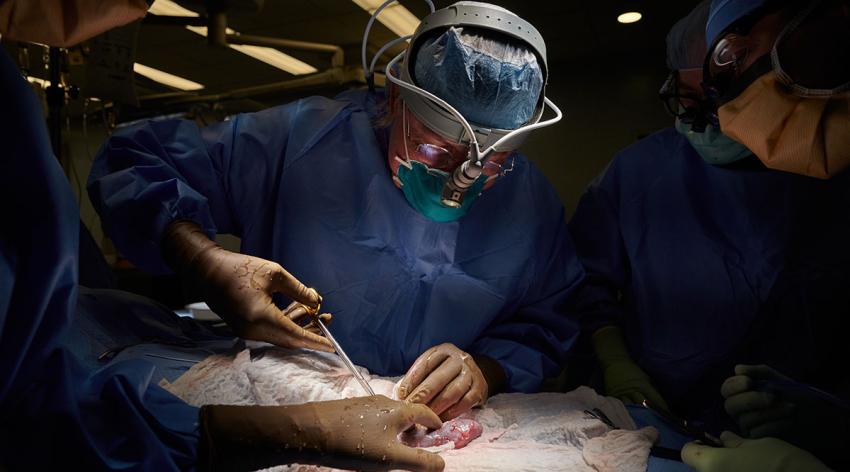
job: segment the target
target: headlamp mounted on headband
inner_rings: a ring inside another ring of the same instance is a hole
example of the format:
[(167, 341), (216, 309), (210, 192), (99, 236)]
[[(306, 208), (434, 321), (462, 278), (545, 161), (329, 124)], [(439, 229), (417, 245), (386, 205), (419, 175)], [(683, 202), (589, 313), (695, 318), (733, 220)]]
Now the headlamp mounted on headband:
[[(531, 131), (556, 123), (562, 116), (561, 112), (545, 95), (545, 84), (548, 74), (547, 69), (545, 43), (537, 30), (529, 23), (505, 9), (487, 4), (475, 2), (461, 2), (433, 12), (422, 20), (416, 31), (411, 37), (408, 49), (390, 61), (386, 68), (387, 79), (398, 87), (403, 101), (422, 123), (431, 130), (453, 142), (468, 145), (469, 151), (468, 160), (458, 167), (447, 181), (443, 194), (443, 204), (452, 207), (459, 207), (467, 190), (482, 172), (489, 155), (495, 152), (513, 151), (521, 145)], [(499, 129), (468, 122), (455, 108), (441, 98), (416, 85), (412, 71), (416, 55), (424, 40), (451, 27), (469, 27), (488, 31), (521, 41), (532, 49), (543, 72), (543, 87), (532, 119), (526, 124), (514, 130)], [(544, 108), (547, 104), (556, 115), (552, 118), (541, 122)], [(401, 68), (396, 75), (395, 69), (399, 63)]]

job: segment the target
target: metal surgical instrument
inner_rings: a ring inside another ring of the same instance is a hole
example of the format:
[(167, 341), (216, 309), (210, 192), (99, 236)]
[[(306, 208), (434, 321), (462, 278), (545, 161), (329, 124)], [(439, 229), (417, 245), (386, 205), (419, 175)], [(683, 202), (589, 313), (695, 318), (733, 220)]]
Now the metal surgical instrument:
[(331, 343), (335, 351), (339, 356), (347, 368), (368, 394), (374, 396), (375, 392), (346, 354), (340, 345), (336, 340), (322, 321), (318, 316), (321, 304), (321, 297), (319, 297), (319, 304), (315, 309), (302, 304), (309, 314), (311, 319), (317, 325), (324, 335)]
[(336, 352), (348, 369), (353, 375), (364, 389), (369, 395), (375, 395), (375, 393), (369, 384), (364, 378), (360, 372), (348, 357), (342, 348), (321, 320), (317, 317), (314, 319), (325, 337), (331, 342)]

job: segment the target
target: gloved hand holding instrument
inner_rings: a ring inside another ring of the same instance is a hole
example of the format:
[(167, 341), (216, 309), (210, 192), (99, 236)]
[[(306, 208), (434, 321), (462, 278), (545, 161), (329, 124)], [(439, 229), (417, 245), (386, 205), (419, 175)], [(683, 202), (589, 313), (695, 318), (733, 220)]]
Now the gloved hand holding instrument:
[[(434, 429), (442, 426), (439, 418), (426, 407), (394, 401), (382, 396), (365, 397), (287, 406), (256, 406), (206, 405), (200, 409), (201, 442), (199, 449), (199, 470), (241, 471), (254, 470), (286, 463), (318, 464), (357, 470), (380, 470), (403, 469), (419, 471), (440, 471), (445, 465), (438, 455), (405, 446), (397, 440), (397, 435), (417, 422)], [(315, 290), (306, 287), (278, 264), (255, 257), (226, 251), (211, 241), (194, 222), (178, 221), (167, 226), (163, 242), (163, 254), (172, 267), (203, 294), (205, 300), (240, 337), (272, 343), (287, 348), (306, 348), (333, 352), (334, 347), (330, 340), (319, 334), (330, 319), (330, 314), (318, 314), (322, 299)], [(271, 297), (277, 291), (294, 300), (284, 311), (278, 309)]]
[[(334, 350), (329, 340), (318, 334), (318, 328), (312, 319), (303, 327), (299, 323), (308, 321), (310, 308), (318, 309), (322, 297), (313, 289), (308, 288), (278, 264), (264, 259), (225, 250), (209, 239), (198, 225), (190, 221), (178, 221), (170, 223), (165, 231), (162, 244), (163, 256), (173, 269), (182, 276), (203, 295), (204, 301), (242, 338), (267, 342), (286, 348), (306, 348), (329, 352)], [(272, 294), (280, 292), (294, 301), (283, 312), (273, 303)], [(322, 319), (330, 322), (330, 314), (322, 314)]]

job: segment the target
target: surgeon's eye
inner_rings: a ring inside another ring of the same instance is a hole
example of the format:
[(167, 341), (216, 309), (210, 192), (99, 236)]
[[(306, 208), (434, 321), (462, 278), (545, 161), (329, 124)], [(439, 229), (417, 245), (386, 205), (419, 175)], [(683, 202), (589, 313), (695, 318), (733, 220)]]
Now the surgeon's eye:
[(450, 152), (444, 148), (430, 144), (420, 144), (416, 147), (415, 154), (412, 158), (429, 166), (437, 169), (446, 170), (452, 168), (456, 160)]

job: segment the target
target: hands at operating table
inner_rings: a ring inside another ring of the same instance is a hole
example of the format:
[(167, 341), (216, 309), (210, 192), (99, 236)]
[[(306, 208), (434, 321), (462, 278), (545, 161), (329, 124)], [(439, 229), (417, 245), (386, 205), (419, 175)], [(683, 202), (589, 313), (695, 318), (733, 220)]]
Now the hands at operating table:
[[(317, 333), (317, 328), (311, 320), (302, 327), (299, 323), (306, 319), (308, 313), (305, 307), (318, 308), (322, 299), (315, 290), (308, 288), (278, 264), (259, 258), (228, 251), (220, 247), (208, 238), (197, 224), (187, 221), (176, 221), (167, 226), (163, 240), (163, 255), (173, 268), (184, 276), (202, 293), (207, 304), (242, 338), (267, 342), (287, 348), (306, 348), (329, 352), (333, 351), (332, 343)], [(274, 292), (280, 292), (295, 301), (283, 311), (277, 308), (271, 297)], [(327, 323), (330, 319), (330, 314), (323, 314), (319, 316)]]
[(733, 417), (744, 435), (750, 438), (775, 437), (786, 439), (788, 434), (793, 432), (797, 406), (792, 402), (771, 392), (763, 391), (757, 388), (757, 382), (778, 380), (785, 381), (790, 379), (771, 368), (764, 365), (738, 365), (735, 369), (735, 375), (726, 379), (721, 387), (721, 394), (725, 399), (724, 406), (728, 414)]
[(691, 442), (682, 449), (682, 461), (701, 472), (727, 471), (731, 472), (757, 470), (769, 472), (804, 471), (818, 472), (832, 470), (826, 465), (841, 464), (836, 468), (844, 470), (848, 424), (848, 411), (840, 398), (794, 381), (766, 365), (737, 365), (734, 376), (728, 378), (721, 387), (727, 413), (735, 419), (746, 439), (726, 430), (721, 436), (724, 447), (715, 448)]
[(602, 371), (605, 390), (605, 394), (617, 398), (625, 403), (641, 404), (646, 399), (652, 407), (667, 412), (669, 408), (665, 400), (652, 384), (650, 377), (632, 359), (626, 347), (620, 328), (615, 326), (606, 326), (594, 332), (592, 339), (594, 350)]
[[(745, 437), (752, 438), (776, 437), (813, 453), (828, 463), (832, 462), (838, 457), (844, 457), (848, 442), (850, 435), (850, 410), (845, 399), (793, 380), (766, 365), (736, 365), (735, 375), (727, 379), (721, 386), (721, 393), (725, 399), (724, 407), (729, 415), (734, 418)], [(840, 461), (846, 465), (847, 459)]]
[(751, 471), (772, 472), (790, 472), (795, 471), (818, 472), (826, 472), (831, 470), (813, 455), (806, 451), (777, 438), (744, 439), (729, 431), (724, 431), (720, 438), (725, 447), (713, 447), (693, 442), (685, 445), (681, 454), (683, 462), (700, 472), (747, 472)]
[(502, 388), (506, 380), (504, 371), (497, 361), (483, 356), (474, 357), (450, 343), (444, 343), (429, 349), (417, 359), (397, 387), (397, 397), (408, 402), (425, 404), (443, 420), (448, 420), (456, 417), (483, 403), (490, 395)]
[(425, 406), (391, 400), (383, 396), (366, 397), (283, 406), (253, 406), (209, 405), (201, 408), (200, 417), (201, 442), (199, 448), (199, 470), (231, 471), (254, 470), (287, 463), (316, 464), (333, 467), (358, 470), (387, 470), (402, 469), (418, 471), (440, 471), (445, 467), (442, 458), (436, 454), (409, 447), (398, 442), (397, 435), (414, 424), (420, 424), (435, 429), (441, 427), (441, 420)]

